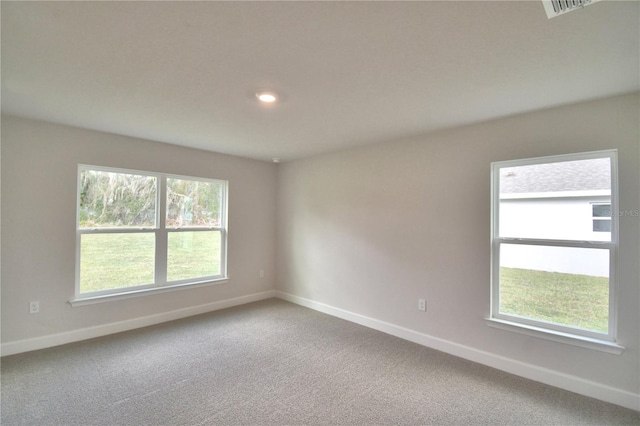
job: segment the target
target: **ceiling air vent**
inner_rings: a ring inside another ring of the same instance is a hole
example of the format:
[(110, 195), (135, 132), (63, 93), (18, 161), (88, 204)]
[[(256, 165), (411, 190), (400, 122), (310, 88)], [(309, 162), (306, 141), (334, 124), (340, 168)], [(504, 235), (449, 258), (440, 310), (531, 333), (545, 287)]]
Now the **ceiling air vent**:
[(545, 10), (549, 19), (566, 13), (596, 2), (600, 0), (542, 0)]

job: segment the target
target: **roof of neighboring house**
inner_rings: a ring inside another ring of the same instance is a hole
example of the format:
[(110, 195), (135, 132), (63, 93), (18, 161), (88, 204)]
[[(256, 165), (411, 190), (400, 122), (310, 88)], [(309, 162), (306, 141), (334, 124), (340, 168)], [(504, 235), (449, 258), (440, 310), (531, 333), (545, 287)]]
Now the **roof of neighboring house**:
[(501, 168), (500, 173), (500, 193), (504, 194), (513, 193), (531, 193), (577, 191), (602, 190), (609, 190), (611, 186), (611, 171), (609, 158), (592, 159), (572, 161)]

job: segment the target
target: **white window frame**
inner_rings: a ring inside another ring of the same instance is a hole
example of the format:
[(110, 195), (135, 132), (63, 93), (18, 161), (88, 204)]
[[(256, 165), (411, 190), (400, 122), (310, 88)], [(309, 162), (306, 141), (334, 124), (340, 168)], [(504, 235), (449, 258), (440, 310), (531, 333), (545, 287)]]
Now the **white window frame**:
[[(187, 287), (224, 283), (228, 281), (227, 269), (228, 201), (228, 181), (218, 179), (161, 173), (128, 169), (78, 164), (76, 199), (76, 241), (75, 264), (75, 296), (69, 303), (73, 306), (77, 306), (138, 296), (146, 294), (177, 290)], [(156, 197), (156, 213), (155, 226), (138, 228), (80, 228), (80, 189), (81, 175), (84, 170), (139, 175), (157, 178)], [(87, 234), (115, 234), (118, 233), (153, 233), (155, 237), (155, 257), (154, 282), (121, 288), (109, 289), (91, 292), (80, 293), (80, 270), (81, 236)], [(216, 227), (195, 227), (187, 226), (176, 228), (166, 226), (167, 178), (219, 183), (222, 187), (221, 202), (220, 225)], [(201, 232), (212, 231), (219, 231), (221, 240), (220, 245), (220, 274), (172, 281), (167, 281), (168, 237), (169, 232), (186, 232), (189, 231)]]
[[(617, 354), (623, 353), (624, 347), (616, 343), (617, 317), (616, 264), (618, 245), (618, 186), (617, 153), (616, 149), (591, 152), (495, 162), (491, 163), (491, 302), (491, 311), (486, 323), (490, 326), (555, 341)], [(513, 238), (499, 237), (500, 214), (500, 172), (501, 168), (593, 159), (609, 157), (611, 165), (611, 241), (580, 241), (553, 239)], [(609, 314), (608, 333), (603, 333), (501, 313), (499, 303), (500, 281), (500, 249), (502, 244), (519, 244), (545, 246), (570, 247), (593, 249), (609, 249)]]

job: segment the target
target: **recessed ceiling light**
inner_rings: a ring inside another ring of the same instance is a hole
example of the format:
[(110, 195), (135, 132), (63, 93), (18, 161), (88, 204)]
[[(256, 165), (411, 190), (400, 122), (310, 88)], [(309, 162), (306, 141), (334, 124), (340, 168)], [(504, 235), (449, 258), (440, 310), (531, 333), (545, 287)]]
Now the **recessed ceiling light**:
[(266, 103), (272, 103), (276, 102), (278, 98), (276, 94), (272, 92), (258, 92), (257, 91), (256, 96), (261, 102)]

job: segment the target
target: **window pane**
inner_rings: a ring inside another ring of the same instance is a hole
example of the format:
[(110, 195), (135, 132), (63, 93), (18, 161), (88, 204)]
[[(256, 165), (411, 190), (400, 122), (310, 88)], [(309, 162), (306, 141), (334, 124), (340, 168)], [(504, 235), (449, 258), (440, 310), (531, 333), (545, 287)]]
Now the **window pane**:
[(120, 227), (154, 227), (156, 219), (156, 178), (148, 176), (90, 170), (82, 170), (80, 177), (79, 223), (81, 228)]
[(594, 220), (593, 223), (593, 231), (596, 232), (611, 232), (611, 223), (613, 223), (609, 220)]
[(167, 280), (172, 281), (208, 276), (215, 276), (220, 274), (220, 257), (221, 235), (221, 231), (186, 231), (184, 232), (168, 232), (168, 241)]
[(594, 205), (592, 206), (593, 212), (593, 216), (596, 217), (611, 217), (611, 205), (609, 204), (605, 204), (603, 205)]
[(80, 293), (128, 287), (154, 283), (155, 236), (151, 233), (125, 233), (123, 234), (81, 234), (80, 273)]
[(501, 313), (604, 333), (608, 332), (609, 292), (609, 249), (599, 249), (508, 244), (500, 244), (500, 284), (499, 309)]
[(609, 158), (592, 159), (500, 168), (499, 181), (500, 190), (499, 211), (499, 237), (549, 239), (587, 241), (611, 241), (610, 233), (598, 232), (595, 236), (592, 222), (594, 214), (605, 214), (605, 206), (593, 206), (594, 202), (605, 204), (611, 204), (611, 162)]
[(221, 215), (223, 184), (220, 182), (178, 179), (174, 178), (167, 178), (167, 221), (166, 226), (170, 228), (198, 226), (207, 227), (217, 227), (221, 226)]

